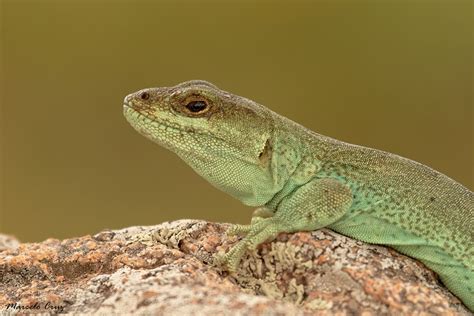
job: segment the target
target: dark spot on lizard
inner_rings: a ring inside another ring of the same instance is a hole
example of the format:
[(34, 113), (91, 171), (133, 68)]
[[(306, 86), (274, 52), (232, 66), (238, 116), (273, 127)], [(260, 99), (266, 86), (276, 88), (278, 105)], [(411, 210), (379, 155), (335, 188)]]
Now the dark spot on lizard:
[(435, 201), (435, 197), (430, 197), (430, 201), (432, 202)]

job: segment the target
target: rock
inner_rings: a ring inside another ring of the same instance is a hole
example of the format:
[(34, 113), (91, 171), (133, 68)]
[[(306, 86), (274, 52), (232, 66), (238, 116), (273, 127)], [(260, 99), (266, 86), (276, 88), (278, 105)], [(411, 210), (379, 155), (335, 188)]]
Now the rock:
[(29, 313), (60, 312), (105, 315), (113, 314), (194, 315), (224, 314), (229, 315), (348, 315), (395, 315), (406, 314), (471, 315), (461, 302), (439, 283), (435, 274), (416, 261), (389, 249), (356, 241), (328, 230), (279, 235), (275, 241), (265, 244), (246, 256), (235, 275), (228, 275), (212, 265), (213, 253), (229, 249), (239, 238), (223, 235), (229, 225), (190, 220), (181, 220), (148, 227), (133, 227), (116, 231), (104, 231), (92, 236), (63, 240), (49, 239), (41, 243), (21, 244), (17, 247), (4, 247), (0, 254), (0, 310), (14, 311), (21, 310)]
[(8, 249), (16, 249), (19, 245), (20, 243), (15, 237), (7, 235), (1, 234), (0, 235), (0, 251)]

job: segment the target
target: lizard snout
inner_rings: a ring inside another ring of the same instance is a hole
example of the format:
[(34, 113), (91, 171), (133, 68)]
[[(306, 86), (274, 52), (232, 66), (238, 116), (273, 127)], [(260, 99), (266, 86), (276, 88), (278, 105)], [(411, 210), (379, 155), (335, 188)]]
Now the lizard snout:
[(124, 107), (131, 107), (132, 105), (131, 101), (132, 99), (132, 94), (127, 95), (124, 99), (123, 104)]

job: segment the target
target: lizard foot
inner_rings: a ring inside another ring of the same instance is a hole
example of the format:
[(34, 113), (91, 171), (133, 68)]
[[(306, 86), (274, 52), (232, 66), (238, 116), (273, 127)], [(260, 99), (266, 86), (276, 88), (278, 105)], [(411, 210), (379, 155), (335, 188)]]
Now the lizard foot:
[(281, 221), (273, 217), (268, 218), (259, 218), (259, 220), (249, 225), (235, 225), (230, 228), (231, 232), (244, 233), (248, 234), (241, 241), (234, 246), (225, 254), (219, 254), (215, 256), (216, 264), (221, 266), (225, 269), (232, 273), (236, 271), (243, 255), (248, 250), (254, 250), (260, 244), (266, 241), (274, 239), (279, 233), (287, 230), (284, 229), (285, 225)]

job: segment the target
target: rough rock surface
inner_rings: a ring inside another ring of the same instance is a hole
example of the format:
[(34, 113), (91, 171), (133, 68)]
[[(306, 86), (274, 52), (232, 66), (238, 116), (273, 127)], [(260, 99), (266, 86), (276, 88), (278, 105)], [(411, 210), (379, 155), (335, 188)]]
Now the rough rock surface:
[(20, 243), (15, 237), (7, 235), (0, 234), (0, 251), (8, 249), (16, 249), (19, 245)]
[(57, 312), (106, 315), (254, 315), (396, 315), (405, 314), (428, 315), (470, 315), (469, 311), (439, 283), (435, 275), (421, 264), (392, 250), (355, 241), (328, 230), (281, 235), (273, 242), (262, 245), (254, 252), (248, 254), (235, 275), (228, 275), (212, 265), (213, 253), (224, 251), (237, 242), (238, 238), (225, 236), (226, 225), (193, 220), (181, 220), (148, 227), (133, 227), (116, 231), (104, 231), (96, 235), (64, 240), (49, 239), (41, 243), (21, 244), (17, 247), (11, 244), (0, 249), (0, 312), (53, 313)]

